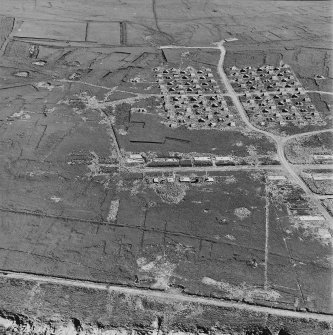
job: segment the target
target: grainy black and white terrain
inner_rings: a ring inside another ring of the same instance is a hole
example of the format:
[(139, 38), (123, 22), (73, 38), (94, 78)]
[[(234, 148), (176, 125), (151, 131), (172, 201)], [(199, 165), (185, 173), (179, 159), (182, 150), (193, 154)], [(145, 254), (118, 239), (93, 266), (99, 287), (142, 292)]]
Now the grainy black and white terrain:
[(331, 2), (327, 1), (197, 0), (0, 0), (0, 334), (45, 335), (209, 334), (224, 335), (328, 335), (333, 333), (332, 275), (333, 169)]

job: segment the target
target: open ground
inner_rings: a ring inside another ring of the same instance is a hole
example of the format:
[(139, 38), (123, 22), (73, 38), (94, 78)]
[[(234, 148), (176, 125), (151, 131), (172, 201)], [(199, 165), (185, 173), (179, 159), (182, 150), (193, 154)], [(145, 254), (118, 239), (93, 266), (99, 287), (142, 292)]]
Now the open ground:
[(172, 1), (76, 1), (3, 0), (0, 9), (0, 219), (0, 330), (7, 334), (204, 334), (261, 335), (331, 334), (333, 330), (332, 273), (333, 196), (332, 191), (332, 79), (330, 17), (330, 1)]

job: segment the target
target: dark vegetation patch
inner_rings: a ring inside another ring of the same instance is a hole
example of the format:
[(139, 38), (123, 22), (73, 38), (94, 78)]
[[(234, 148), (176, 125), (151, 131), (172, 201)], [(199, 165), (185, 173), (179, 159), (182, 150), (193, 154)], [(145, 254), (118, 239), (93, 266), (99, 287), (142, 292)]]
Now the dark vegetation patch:
[(307, 135), (288, 141), (285, 147), (285, 151), (287, 158), (290, 162), (295, 164), (316, 163), (315, 158), (314, 160), (313, 155), (318, 154), (333, 154), (333, 133), (329, 131), (327, 132), (311, 135)]
[(124, 104), (116, 109), (116, 128), (123, 126), (128, 130), (125, 136), (119, 136), (119, 142), (122, 149), (126, 151), (137, 152), (156, 152), (157, 155), (168, 156), (170, 152), (179, 152), (188, 153), (192, 152), (203, 153), (212, 153), (215, 155), (233, 155), (239, 157), (245, 157), (249, 155), (247, 146), (253, 146), (258, 155), (269, 155), (275, 152), (275, 146), (268, 138), (255, 134), (245, 134), (239, 131), (233, 130), (224, 131), (212, 130), (190, 130), (183, 127), (172, 129), (160, 123), (159, 117), (151, 114), (139, 113), (130, 113), (130, 104)]
[(245, 334), (246, 335), (272, 335), (271, 331), (266, 327), (255, 327), (251, 329), (246, 331)]

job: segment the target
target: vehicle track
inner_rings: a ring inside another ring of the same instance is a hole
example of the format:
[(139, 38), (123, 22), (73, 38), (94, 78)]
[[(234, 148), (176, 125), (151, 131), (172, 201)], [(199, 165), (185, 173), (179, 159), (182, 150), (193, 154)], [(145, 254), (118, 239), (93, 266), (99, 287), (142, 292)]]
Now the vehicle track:
[[(293, 135), (289, 137), (284, 137), (277, 135), (271, 133), (261, 129), (257, 128), (251, 124), (243, 107), (241, 103), (238, 98), (237, 93), (233, 89), (231, 85), (228, 80), (227, 76), (224, 71), (223, 66), (226, 50), (224, 46), (224, 39), (216, 44), (220, 51), (220, 58), (218, 64), (218, 72), (220, 76), (222, 82), (225, 86), (227, 91), (230, 96), (242, 119), (247, 126), (249, 128), (255, 132), (258, 132), (264, 135), (273, 139), (276, 144), (277, 148), (277, 154), (281, 164), (288, 173), (293, 181), (300, 186), (307, 195), (313, 199), (322, 215), (333, 225), (333, 220), (321, 203), (316, 197), (314, 197), (312, 192), (305, 183), (298, 175), (295, 171), (292, 166), (287, 160), (286, 155), (285, 157), (284, 147), (287, 141), (291, 139), (299, 136), (303, 136), (304, 134)], [(328, 130), (308, 132), (305, 134), (313, 134), (323, 132)]]
[[(293, 181), (300, 186), (309, 197), (313, 199), (321, 213), (333, 226), (333, 220), (320, 201), (307, 186), (305, 182), (301, 179), (291, 163), (288, 162), (284, 150), (286, 143), (291, 139), (303, 136), (317, 134), (330, 131), (333, 131), (333, 129), (326, 129), (291, 135), (285, 137), (277, 135), (256, 127), (250, 122), (244, 109), (238, 97), (240, 95), (236, 93), (230, 83), (224, 71), (223, 66), (226, 50), (224, 46), (224, 40), (220, 41), (213, 46), (178, 46), (174, 45), (160, 46), (161, 49), (167, 48), (174, 49), (218, 49), (220, 52), (220, 56), (218, 64), (218, 71), (221, 81), (225, 86), (227, 93), (223, 95), (227, 95), (232, 99), (233, 103), (237, 109), (241, 118), (248, 128), (255, 132), (260, 133), (267, 137), (271, 138), (276, 144), (278, 157), (282, 167), (286, 170)], [(156, 94), (145, 94), (126, 92), (134, 95), (136, 100), (150, 96), (161, 96)], [(179, 171), (176, 169), (171, 168), (162, 170), (156, 169), (144, 169), (147, 171), (162, 171), (166, 172)], [(96, 85), (92, 85), (102, 88), (110, 90), (110, 88)], [(109, 104), (104, 102), (103, 105), (115, 105), (114, 101)], [(91, 85), (89, 83), (81, 82), (82, 84)], [(64, 78), (62, 82), (68, 82)], [(215, 167), (214, 171), (219, 171)], [(118, 148), (118, 152), (120, 152), (120, 148)], [(322, 91), (318, 91), (319, 94)]]
[(313, 93), (324, 94), (333, 95), (333, 92), (324, 91), (306, 90), (307, 93)]
[(306, 312), (302, 312), (248, 304), (240, 302), (228, 301), (219, 299), (207, 298), (176, 293), (155, 290), (127, 287), (129, 286), (120, 286), (97, 282), (51, 276), (47, 276), (22, 272), (16, 272), (12, 271), (0, 270), (0, 279), (12, 279), (30, 281), (38, 283), (44, 283), (90, 289), (138, 296), (145, 296), (157, 299), (169, 300), (188, 303), (192, 303), (215, 306), (225, 308), (241, 311), (245, 311), (265, 314), (274, 316), (313, 320), (325, 322), (333, 322), (333, 315)]

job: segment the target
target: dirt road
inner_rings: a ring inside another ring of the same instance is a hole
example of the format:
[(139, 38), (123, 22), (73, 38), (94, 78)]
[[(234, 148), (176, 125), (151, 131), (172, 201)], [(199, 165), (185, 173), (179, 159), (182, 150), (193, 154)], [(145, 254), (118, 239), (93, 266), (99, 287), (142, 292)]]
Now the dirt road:
[[(251, 124), (243, 107), (240, 101), (239, 101), (237, 93), (233, 89), (224, 71), (223, 67), (226, 50), (224, 46), (224, 41), (222, 40), (216, 44), (220, 51), (220, 58), (218, 64), (218, 72), (222, 81), (226, 88), (243, 121), (247, 126), (247, 127), (256, 132), (258, 132), (266, 136), (271, 138), (276, 143), (278, 158), (281, 164), (281, 165), (290, 176), (293, 181), (301, 187), (308, 196), (314, 200), (320, 211), (327, 221), (331, 223), (333, 228), (333, 220), (326, 210), (318, 200), (316, 197), (314, 197), (312, 192), (304, 182), (298, 175), (292, 165), (288, 161), (285, 154), (284, 149), (286, 142), (292, 138), (295, 138), (306, 135), (304, 133), (302, 134), (293, 135), (288, 137), (284, 137), (276, 135), (261, 129), (257, 128)], [(320, 133), (333, 130), (324, 130), (320, 131), (306, 132), (307, 135)]]
[(67, 286), (78, 287), (89, 289), (119, 293), (124, 293), (129, 295), (138, 296), (142, 295), (150, 297), (181, 302), (194, 303), (230, 308), (240, 311), (248, 311), (261, 313), (274, 316), (288, 317), (312, 320), (320, 321), (333, 322), (333, 316), (321, 314), (305, 312), (299, 312), (288, 310), (252, 305), (237, 302), (227, 301), (216, 299), (212, 299), (201, 297), (192, 297), (192, 296), (169, 292), (164, 292), (153, 290), (146, 290), (120, 286), (112, 285), (89, 281), (66, 279), (58, 277), (46, 276), (42, 276), (33, 274), (16, 272), (0, 271), (0, 278), (25, 280), (40, 283), (47, 283)]

